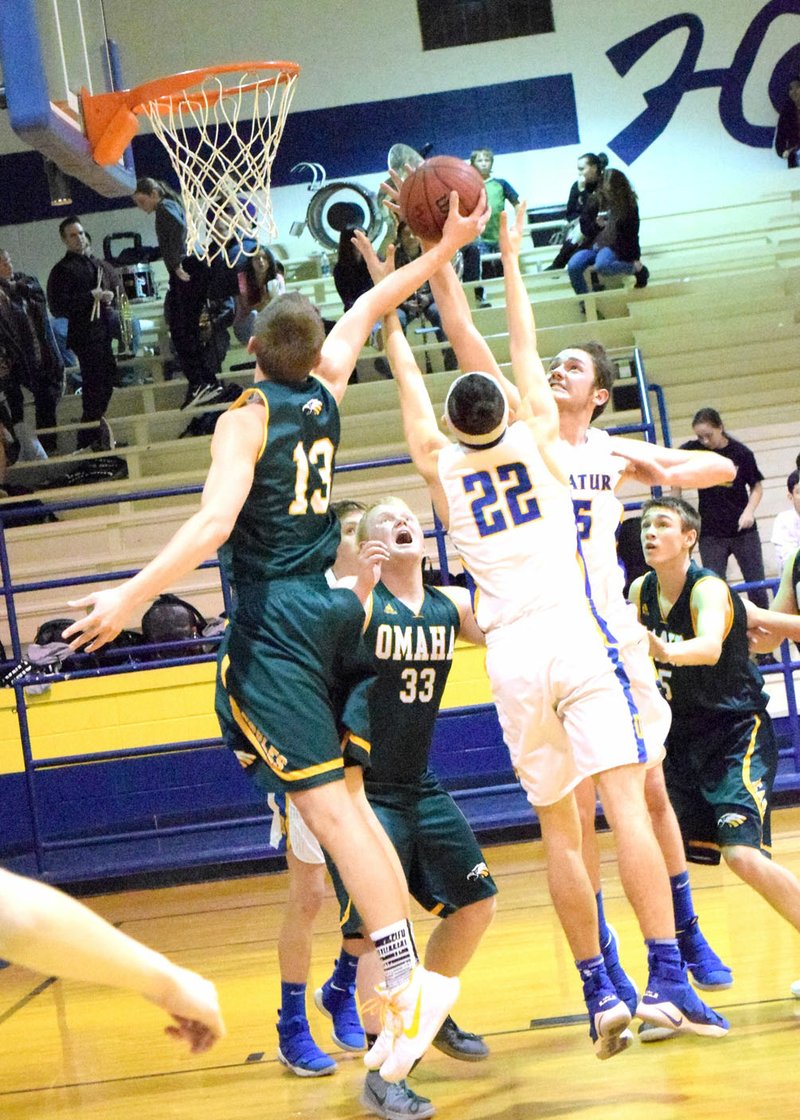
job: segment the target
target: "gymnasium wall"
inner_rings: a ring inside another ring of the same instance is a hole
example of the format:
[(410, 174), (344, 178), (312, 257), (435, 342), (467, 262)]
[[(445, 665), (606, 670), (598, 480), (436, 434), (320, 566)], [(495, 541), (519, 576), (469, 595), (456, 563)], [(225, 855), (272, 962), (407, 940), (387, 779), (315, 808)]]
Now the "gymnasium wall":
[[(774, 126), (789, 76), (800, 68), (800, 0), (553, 0), (554, 33), (423, 52), (415, 0), (378, 4), (370, 0), (225, 0), (105, 0), (109, 34), (119, 42), (127, 84), (213, 62), (255, 57), (294, 58), (304, 67), (275, 171), (275, 205), (280, 239), (294, 257), (316, 248), (310, 237), (289, 238), (289, 224), (304, 217), (309, 198), (307, 184), (290, 170), (304, 159), (324, 164), (330, 178), (355, 178), (373, 188), (381, 181), (387, 147), (397, 140), (466, 156), (474, 146), (489, 145), (498, 153), (494, 172), (510, 180), (533, 206), (563, 201), (574, 178), (575, 157), (585, 150), (606, 150), (614, 164), (628, 173), (640, 195), (646, 245), (648, 216), (699, 209), (786, 190), (789, 173), (772, 149)], [(0, 115), (0, 225), (19, 266), (42, 273), (50, 267), (60, 250), (55, 223), (62, 213), (50, 208), (39, 156), (25, 151)], [(111, 230), (139, 230), (152, 242), (152, 220), (129, 207), (123, 214), (92, 194), (75, 197), (97, 244)], [(138, 172), (159, 174), (167, 169), (154, 138), (143, 137), (135, 145)]]

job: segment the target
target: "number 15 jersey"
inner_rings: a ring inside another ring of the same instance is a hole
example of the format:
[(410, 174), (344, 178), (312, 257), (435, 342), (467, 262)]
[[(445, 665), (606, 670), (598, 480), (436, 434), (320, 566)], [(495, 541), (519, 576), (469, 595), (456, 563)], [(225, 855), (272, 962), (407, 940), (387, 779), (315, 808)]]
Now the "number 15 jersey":
[(577, 529), (569, 487), (554, 476), (543, 459), (531, 431), (523, 421), (512, 423), (499, 443), (487, 449), (467, 450), (455, 443), (440, 451), (438, 470), (449, 508), (449, 535), (478, 588), (475, 613), (480, 626), (485, 632), (531, 613), (586, 602), (584, 578), (578, 563)]

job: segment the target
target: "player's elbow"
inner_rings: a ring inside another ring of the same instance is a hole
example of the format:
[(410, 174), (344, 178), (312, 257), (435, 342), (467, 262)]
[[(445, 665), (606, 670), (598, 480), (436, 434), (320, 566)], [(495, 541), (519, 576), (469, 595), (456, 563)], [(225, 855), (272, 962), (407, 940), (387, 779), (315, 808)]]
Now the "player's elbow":
[(703, 656), (702, 664), (715, 667), (718, 663), (722, 654), (722, 642), (714, 640), (707, 643), (707, 646)]

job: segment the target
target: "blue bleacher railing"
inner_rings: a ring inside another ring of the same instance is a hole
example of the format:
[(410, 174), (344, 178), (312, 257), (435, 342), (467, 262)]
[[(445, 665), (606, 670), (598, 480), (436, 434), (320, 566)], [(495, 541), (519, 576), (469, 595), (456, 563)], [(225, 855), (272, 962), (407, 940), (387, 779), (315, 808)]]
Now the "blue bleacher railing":
[[(98, 664), (95, 656), (77, 655), (67, 672), (35, 674), (13, 685), (24, 768), (24, 783), (31, 822), (32, 844), (37, 875), (46, 878), (53, 874), (47, 857), (51, 853), (76, 852), (85, 847), (109, 846), (142, 840), (142, 829), (121, 826), (101, 834), (95, 829), (80, 835), (48, 836), (38, 789), (37, 776), (66, 767), (83, 768), (92, 765), (164, 755), (179, 755), (194, 751), (227, 753), (219, 738), (191, 740), (38, 759), (34, 757), (24, 685), (44, 681), (54, 683), (212, 662), (219, 639), (203, 638), (209, 652), (196, 653), (197, 639), (114, 651), (114, 663)], [(0, 508), (0, 588), (6, 605), (12, 655), (15, 662), (25, 657), (16, 609), (17, 597), (42, 591), (116, 581), (134, 574), (132, 568), (64, 578), (13, 581), (6, 532), (30, 510)], [(244, 804), (228, 816), (212, 815), (212, 819), (159, 824), (158, 839), (257, 826), (265, 839), (236, 846), (236, 859), (260, 859), (273, 854), (267, 844), (267, 812)], [(789, 747), (783, 750), (789, 766), (783, 781), (784, 788), (800, 792), (800, 726), (793, 674), (800, 662), (791, 658), (788, 643), (783, 643), (780, 660), (763, 668), (768, 676), (780, 674), (785, 685)], [(651, 393), (656, 402), (658, 428), (665, 445), (671, 441), (662, 389), (648, 384), (641, 355), (638, 350), (626, 356), (640, 399), (640, 421), (609, 429), (618, 434), (642, 433), (650, 442), (656, 442), (656, 423), (650, 405)], [(196, 495), (203, 491), (200, 485), (117, 492), (113, 494), (47, 502), (45, 494), (37, 494), (37, 511), (53, 513)], [(491, 785), (463, 785), (458, 791), (459, 799), (471, 803), (490, 793), (496, 796), (520, 794), (519, 788), (504, 771)], [(157, 857), (113, 856), (102, 868), (104, 877), (112, 878), (161, 866)], [(425, 535), (434, 541), (437, 563), (443, 582), (450, 582), (446, 532), (434, 511), (433, 526)], [(405, 466), (411, 461), (406, 455), (339, 466), (336, 474)], [(220, 570), (221, 591), (226, 609), (230, 607), (231, 588)], [(225, 857), (224, 846), (209, 853), (202, 862), (213, 862)], [(755, 586), (776, 587), (776, 580), (740, 585), (743, 590)], [(135, 658), (157, 653), (160, 659), (137, 662)], [(217, 561), (210, 561), (200, 567), (220, 569)], [(62, 866), (58, 874), (60, 880), (71, 878)], [(194, 866), (191, 855), (183, 856), (187, 866)], [(636, 509), (641, 503), (626, 503), (626, 509)]]

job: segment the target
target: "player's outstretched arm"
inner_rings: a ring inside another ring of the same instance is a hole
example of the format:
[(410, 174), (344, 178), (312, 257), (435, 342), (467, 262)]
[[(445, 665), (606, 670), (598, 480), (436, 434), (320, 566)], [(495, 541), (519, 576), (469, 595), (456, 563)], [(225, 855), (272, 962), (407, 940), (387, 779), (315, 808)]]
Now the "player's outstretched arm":
[(211, 557), (228, 537), (252, 485), (254, 469), (263, 441), (263, 412), (254, 406), (247, 406), (220, 416), (211, 444), (212, 462), (204, 487), (200, 509), (182, 525), (155, 558), (133, 577), (119, 585), (70, 602), (70, 607), (85, 607), (89, 613), (64, 631), (63, 636), (73, 649), (85, 648), (88, 652), (96, 651), (118, 634), (136, 607), (154, 598), (180, 578)]
[(396, 314), (392, 313), (385, 318), (386, 350), (392, 372), (398, 388), (405, 435), (412, 461), (428, 485), (436, 511), (445, 525), (449, 523), (448, 505), (438, 476), (438, 456), (443, 447), (447, 446), (448, 440), (439, 428), (435, 412), (423, 378)]
[(226, 1033), (214, 985), (197, 974), (174, 964), (165, 957), (118, 930), (81, 903), (46, 885), (0, 870), (0, 955), (16, 963), (46, 974), (132, 990), (164, 1009), (175, 1019), (175, 1025), (166, 1028), (167, 1033), (188, 1042), (193, 1053), (203, 1052)]
[[(370, 290), (362, 295), (337, 323), (323, 344), (320, 361), (314, 373), (328, 385), (338, 401), (342, 398), (355, 362), (374, 324), (419, 288), (464, 245), (476, 239), (482, 231), (490, 214), (484, 194), (473, 212), (467, 216), (460, 215), (457, 192), (451, 192), (450, 208), (440, 241), (432, 247), (430, 253), (424, 253), (398, 270), (392, 271)], [(369, 241), (357, 230), (354, 237), (363, 254)]]
[(792, 576), (797, 549), (788, 556), (775, 597), (768, 610), (758, 607), (748, 599), (744, 599), (748, 621), (748, 640), (751, 650), (756, 653), (766, 653), (775, 651), (784, 639), (800, 642), (800, 605), (797, 600)]
[(553, 438), (557, 437), (559, 423), (557, 406), (538, 351), (534, 314), (521, 272), (519, 254), (526, 218), (526, 210), (524, 200), (517, 209), (514, 222), (509, 224), (506, 212), (501, 215), (500, 230), (500, 246), (504, 270), (508, 325), (513, 375), (520, 395), (530, 409), (532, 416), (543, 423), (545, 434)]
[(667, 448), (641, 440), (620, 436), (611, 438), (611, 451), (628, 462), (622, 477), (652, 486), (659, 485), (663, 487), (697, 489), (729, 483), (736, 477), (736, 467), (732, 461), (712, 451)]
[[(503, 384), (511, 409), (515, 412), (519, 406), (519, 393), (515, 384), (504, 375), (494, 356), (488, 343), (475, 325), (466, 293), (453, 268), (452, 263), (448, 263), (432, 276), (430, 281), (432, 293), (441, 317), (444, 332), (455, 353), (460, 369), (465, 372), (480, 371), (491, 374)], [(429, 243), (423, 241), (423, 247), (428, 251)]]

